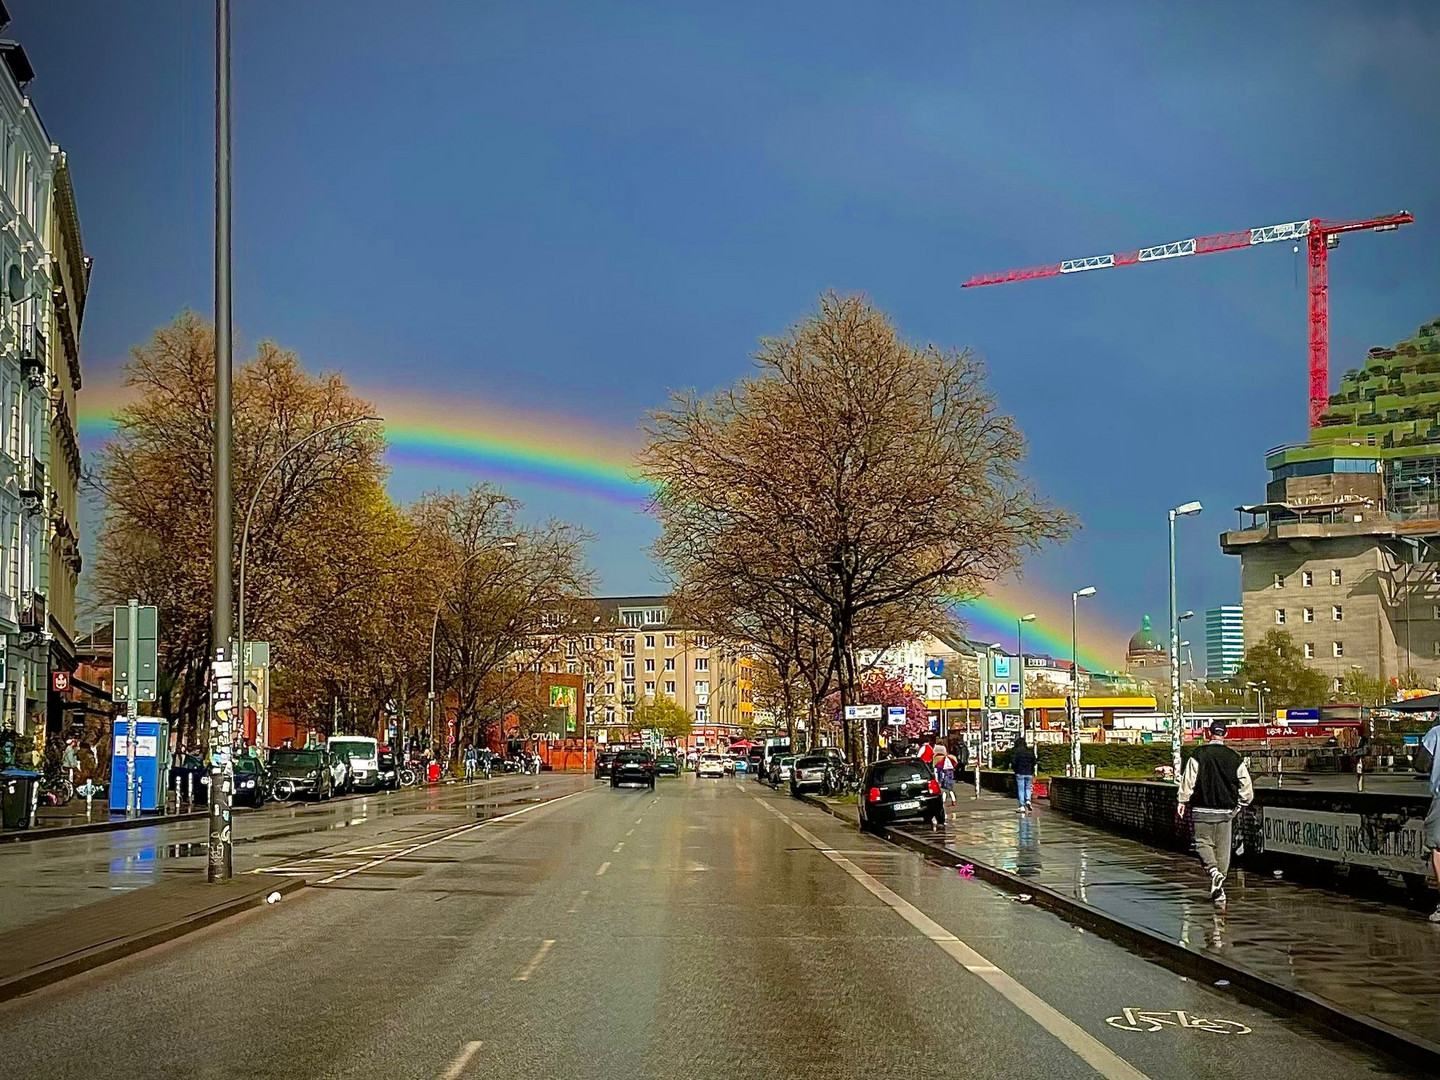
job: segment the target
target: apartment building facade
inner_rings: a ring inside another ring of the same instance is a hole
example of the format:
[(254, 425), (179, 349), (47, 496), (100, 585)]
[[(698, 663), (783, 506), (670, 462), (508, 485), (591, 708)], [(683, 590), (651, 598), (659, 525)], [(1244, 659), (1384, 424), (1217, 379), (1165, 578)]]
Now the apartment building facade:
[(1228, 679), (1235, 673), (1243, 659), (1245, 647), (1243, 605), (1223, 605), (1205, 611), (1206, 678), (1213, 680)]
[(566, 668), (584, 676), (583, 710), (588, 727), (619, 731), (634, 730), (637, 706), (665, 697), (674, 701), (693, 718), (692, 745), (712, 745), (737, 736), (753, 723), (753, 652), (745, 643), (730, 641), (672, 620), (668, 598), (661, 596), (596, 597), (594, 604), (600, 616), (593, 629), (578, 642)]
[[(22, 734), (44, 726), (51, 707), (51, 670), (74, 668), (75, 593), (80, 566), (77, 501), (81, 454), (75, 427), (75, 394), (80, 385), (79, 341), (90, 263), (84, 255), (73, 191), (63, 153), (53, 144), (25, 90), (35, 74), (21, 45), (0, 41), (0, 469), (0, 632), (6, 643), (4, 716)], [(0, 2), (0, 30), (9, 16)]]

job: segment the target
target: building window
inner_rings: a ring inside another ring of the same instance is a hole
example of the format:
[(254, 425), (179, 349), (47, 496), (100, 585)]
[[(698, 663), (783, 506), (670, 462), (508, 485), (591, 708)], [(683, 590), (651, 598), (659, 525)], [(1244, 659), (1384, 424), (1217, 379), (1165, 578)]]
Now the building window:
[(668, 671), (672, 671), (676, 670), (675, 657), (667, 657), (664, 662), (664, 670)]
[(1342, 584), (1342, 571), (1339, 569), (1332, 569), (1330, 572), (1330, 582), (1332, 586), (1338, 586)]
[(697, 634), (694, 639), (695, 648), (708, 648), (708, 636), (704, 634)]
[(1333, 621), (1341, 621), (1343, 617), (1343, 610), (1341, 605), (1334, 605), (1332, 609), (1332, 617)]
[(573, 675), (578, 674), (578, 663), (571, 661), (567, 661), (566, 666), (566, 673)]
[(1307, 659), (1313, 659), (1315, 655), (1315, 648), (1314, 643), (1308, 642), (1304, 644), (1304, 657)]
[(664, 647), (668, 649), (673, 649), (676, 643), (675, 634), (664, 634)]
[(1344, 649), (1343, 642), (1339, 641), (1332, 642), (1332, 655), (1337, 658), (1344, 657)]
[(666, 623), (668, 616), (668, 612), (664, 609), (651, 609), (646, 611), (645, 616), (645, 623), (648, 625), (656, 625)]
[(1314, 609), (1311, 607), (1304, 607), (1302, 610), (1302, 620), (1306, 623), (1310, 623), (1314, 621)]
[(699, 697), (708, 697), (710, 684), (708, 680), (695, 680), (695, 694)]
[(1286, 620), (1285, 615), (1285, 609), (1275, 609), (1275, 623), (1278, 625), (1284, 625)]
[(625, 709), (625, 724), (628, 726), (633, 725), (634, 719), (634, 708), (628, 705)]
[(648, 673), (652, 673), (656, 670), (654, 658), (646, 658), (644, 662), (645, 666), (645, 671)]
[[(666, 689), (665, 691), (667, 695), (673, 696), (676, 692), (676, 683), (672, 680), (667, 680), (665, 684)], [(1440, 642), (1437, 642), (1437, 646), (1440, 646)]]
[(587, 696), (592, 696), (595, 692), (595, 682), (585, 682), (585, 692)]
[(605, 719), (607, 724), (613, 724), (615, 720), (615, 710), (613, 706), (607, 706), (605, 710)]
[(1313, 586), (1313, 572), (1307, 570), (1302, 572), (1302, 580), (1301, 581), (1302, 587), (1309, 587)]
[(595, 638), (592, 636), (586, 636), (584, 640), (584, 647), (586, 651), (594, 651), (595, 647)]
[(644, 646), (646, 650), (653, 650), (655, 647), (655, 636), (652, 634), (648, 634), (644, 636)]
[(635, 641), (633, 637), (627, 637), (622, 642), (621, 649), (622, 655), (633, 655), (635, 648)]
[(606, 684), (606, 694), (612, 697), (615, 693), (615, 681), (608, 681)]
[(695, 671), (709, 671), (709, 657), (697, 657), (695, 663)]
[(1283, 574), (1276, 572), (1273, 576), (1273, 587), (1277, 589), (1283, 589), (1285, 579)]
[(622, 612), (622, 625), (629, 627), (638, 627), (643, 625), (643, 612), (636, 610)]
[(615, 670), (615, 662), (612, 658), (605, 661), (605, 672), (608, 674), (613, 674)]
[(703, 724), (707, 722), (707, 710), (705, 706), (696, 707), (695, 714), (695, 718), (697, 723)]
[(646, 689), (645, 691), (647, 695), (654, 696), (656, 685), (654, 681), (646, 681), (645, 685)]
[(566, 642), (566, 654), (567, 658), (573, 658), (577, 656), (579, 651), (578, 643), (572, 639)]
[(623, 666), (623, 678), (626, 680), (633, 680), (635, 673), (634, 660), (625, 660)]
[(605, 649), (609, 650), (613, 650), (615, 646), (615, 639), (613, 635), (605, 637)]

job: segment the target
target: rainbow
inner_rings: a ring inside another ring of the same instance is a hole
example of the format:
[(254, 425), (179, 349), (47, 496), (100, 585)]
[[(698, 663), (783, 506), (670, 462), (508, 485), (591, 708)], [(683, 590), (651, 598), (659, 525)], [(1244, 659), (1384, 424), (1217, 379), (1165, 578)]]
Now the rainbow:
[[(651, 491), (635, 470), (638, 434), (597, 427), (572, 417), (528, 412), (481, 401), (456, 400), (441, 402), (380, 389), (356, 391), (385, 419), (389, 463), (410, 468), (458, 470), (535, 485), (636, 510), (644, 508)], [(1037, 620), (1024, 626), (1025, 651), (1070, 657), (1070, 610), (1064, 599), (1012, 578), (994, 585), (988, 595), (957, 606), (968, 638), (1014, 645), (1017, 617), (1035, 611)], [(114, 414), (131, 396), (122, 383), (88, 384), (80, 399), (79, 425), (82, 444), (93, 448), (114, 433)], [(1097, 607), (1082, 605), (1080, 616), (1080, 663), (1091, 670), (1115, 670), (1123, 660), (1127, 639), (1106, 623)]]

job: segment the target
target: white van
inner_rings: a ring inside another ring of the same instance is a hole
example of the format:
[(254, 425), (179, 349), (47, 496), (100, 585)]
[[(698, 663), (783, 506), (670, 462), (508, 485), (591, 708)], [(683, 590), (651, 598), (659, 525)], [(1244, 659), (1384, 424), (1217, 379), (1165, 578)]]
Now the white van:
[(330, 737), (326, 745), (333, 755), (347, 762), (349, 767), (349, 784), (353, 789), (376, 790), (380, 785), (378, 750), (378, 741), (374, 738), (359, 736), (346, 735)]

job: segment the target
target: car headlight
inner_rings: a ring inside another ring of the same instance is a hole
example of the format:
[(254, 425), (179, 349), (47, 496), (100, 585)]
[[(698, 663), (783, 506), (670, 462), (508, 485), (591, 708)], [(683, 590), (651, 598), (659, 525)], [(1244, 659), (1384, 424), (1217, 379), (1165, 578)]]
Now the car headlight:
[(251, 780), (246, 780), (241, 783), (241, 787), (245, 789), (250, 789), (255, 787), (255, 781)]
[(318, 779), (320, 775), (320, 770), (313, 770), (306, 774), (306, 779)]

